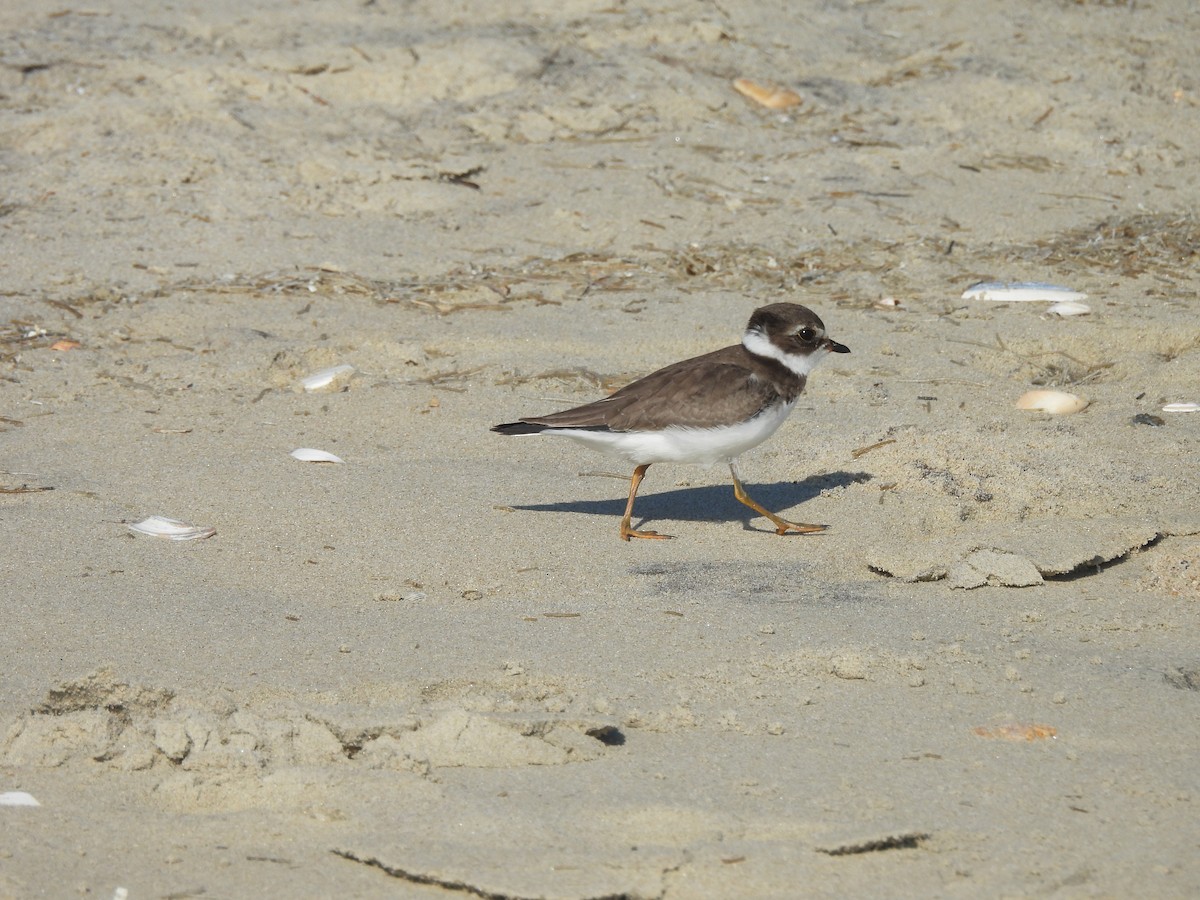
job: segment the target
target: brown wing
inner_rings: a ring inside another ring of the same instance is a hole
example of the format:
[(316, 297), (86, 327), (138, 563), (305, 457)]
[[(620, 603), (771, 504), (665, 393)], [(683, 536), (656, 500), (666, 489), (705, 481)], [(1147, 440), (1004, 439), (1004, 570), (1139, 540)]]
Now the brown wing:
[(523, 418), (522, 422), (556, 428), (606, 428), (613, 431), (660, 430), (671, 425), (698, 428), (706, 428), (750, 418), (782, 395), (772, 379), (759, 372), (743, 348), (738, 345), (668, 366), (626, 386), (607, 398), (564, 411), (543, 416)]

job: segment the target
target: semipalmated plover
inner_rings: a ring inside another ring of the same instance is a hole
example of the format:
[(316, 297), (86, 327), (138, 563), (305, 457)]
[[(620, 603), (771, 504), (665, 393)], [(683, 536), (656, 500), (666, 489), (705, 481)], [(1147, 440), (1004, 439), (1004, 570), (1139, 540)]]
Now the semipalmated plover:
[(752, 314), (741, 343), (667, 366), (616, 391), (609, 397), (564, 411), (494, 426), (491, 430), (506, 435), (543, 434), (565, 436), (594, 449), (624, 457), (635, 465), (625, 513), (620, 526), (620, 538), (665, 539), (671, 537), (654, 531), (637, 531), (630, 527), (635, 496), (650, 464), (669, 462), (711, 464), (722, 461), (730, 467), (736, 499), (775, 523), (777, 534), (821, 532), (828, 526), (788, 522), (747, 496), (737, 471), (736, 457), (768, 439), (790, 414), (804, 388), (808, 374), (831, 352), (848, 353), (849, 348), (827, 337), (821, 319), (807, 307), (791, 303), (778, 303), (759, 308)]

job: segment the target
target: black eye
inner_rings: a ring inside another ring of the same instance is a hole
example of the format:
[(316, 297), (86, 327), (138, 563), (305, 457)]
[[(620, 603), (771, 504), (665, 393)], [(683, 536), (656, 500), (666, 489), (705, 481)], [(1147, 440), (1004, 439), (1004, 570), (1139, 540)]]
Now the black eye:
[(798, 336), (803, 342), (808, 343), (814, 341), (817, 336), (816, 330), (812, 327), (806, 326), (798, 332)]

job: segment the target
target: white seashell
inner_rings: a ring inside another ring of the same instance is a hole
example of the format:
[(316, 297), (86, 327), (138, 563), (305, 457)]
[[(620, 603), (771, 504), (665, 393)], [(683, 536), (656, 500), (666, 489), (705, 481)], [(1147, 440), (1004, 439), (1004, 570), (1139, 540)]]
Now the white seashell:
[(322, 450), (310, 448), (299, 448), (291, 451), (290, 455), (295, 459), (306, 462), (342, 464), (344, 460), (333, 454)]
[(969, 287), (962, 295), (962, 299), (1002, 302), (1024, 302), (1047, 301), (1053, 302), (1074, 301), (1081, 301), (1087, 298), (1087, 294), (1067, 287), (1037, 282), (979, 282)]
[(306, 391), (316, 391), (328, 387), (339, 377), (354, 371), (354, 367), (347, 364), (342, 364), (315, 372), (301, 379), (299, 385)]
[(1038, 411), (1054, 414), (1063, 415), (1079, 412), (1088, 406), (1088, 401), (1076, 395), (1064, 392), (1051, 390), (1034, 390), (1025, 393), (1017, 400), (1016, 407), (1023, 410)]
[(1175, 413), (1196, 412), (1200, 411), (1200, 403), (1194, 402), (1177, 402), (1167, 404), (1162, 407), (1162, 411)]
[(1091, 310), (1090, 306), (1085, 303), (1074, 301), (1061, 301), (1052, 304), (1045, 312), (1064, 317), (1083, 315), (1089, 314)]
[(209, 538), (217, 533), (215, 528), (206, 526), (195, 526), (181, 521), (159, 516), (151, 516), (138, 522), (126, 525), (130, 530), (137, 533), (179, 541)]
[(0, 794), (0, 806), (10, 806), (39, 807), (41, 804), (31, 794), (21, 791), (9, 791)]

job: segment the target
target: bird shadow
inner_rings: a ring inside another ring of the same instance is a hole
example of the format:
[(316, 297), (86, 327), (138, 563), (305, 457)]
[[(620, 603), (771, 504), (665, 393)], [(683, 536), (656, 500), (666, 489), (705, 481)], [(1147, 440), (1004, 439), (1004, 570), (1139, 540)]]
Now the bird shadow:
[[(755, 527), (750, 523), (760, 515), (735, 499), (732, 480), (725, 484), (683, 488), (654, 492), (650, 480), (653, 474), (652, 470), (640, 489), (634, 505), (633, 527), (640, 528), (647, 522), (667, 520), (688, 521), (715, 521), (742, 520), (744, 530), (774, 531), (774, 526)], [(792, 508), (817, 496), (827, 490), (870, 481), (874, 476), (861, 472), (836, 472), (812, 476), (800, 481), (786, 481), (771, 483), (743, 483), (747, 494), (763, 506), (787, 518), (782, 511), (797, 512)], [(533, 504), (508, 504), (514, 510), (536, 512), (562, 512), (621, 517), (624, 513), (628, 495), (623, 493), (618, 497), (601, 500), (578, 500)]]

